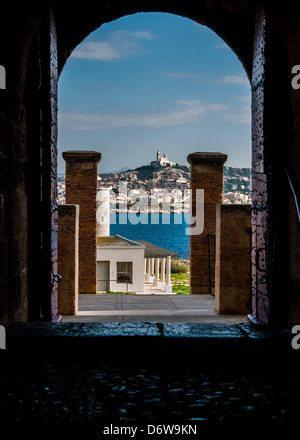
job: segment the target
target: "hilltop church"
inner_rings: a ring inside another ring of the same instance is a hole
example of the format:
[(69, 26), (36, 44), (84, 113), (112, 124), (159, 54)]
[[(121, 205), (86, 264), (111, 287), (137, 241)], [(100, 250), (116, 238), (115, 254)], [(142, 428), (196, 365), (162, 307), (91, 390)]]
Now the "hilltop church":
[(165, 153), (162, 157), (160, 153), (159, 147), (158, 146), (157, 153), (157, 157), (156, 161), (153, 161), (149, 164), (152, 166), (170, 166), (172, 167), (176, 165), (174, 162), (169, 161), (166, 154)]

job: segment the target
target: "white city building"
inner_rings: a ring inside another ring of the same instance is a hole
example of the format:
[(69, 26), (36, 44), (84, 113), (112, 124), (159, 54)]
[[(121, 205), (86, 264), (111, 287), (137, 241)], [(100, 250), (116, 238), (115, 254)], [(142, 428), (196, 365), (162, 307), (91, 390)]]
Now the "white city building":
[(140, 244), (117, 235), (118, 236), (100, 237), (97, 238), (97, 291), (101, 292), (109, 290), (115, 292), (144, 292), (144, 247)]
[(133, 241), (119, 235), (114, 236), (110, 236), (110, 192), (111, 188), (99, 188), (97, 196), (97, 292), (103, 292), (109, 290), (113, 292), (125, 292), (145, 293), (145, 283), (161, 292), (172, 293), (171, 276), (171, 257), (177, 255), (176, 252), (170, 251), (154, 245), (145, 241)]
[(101, 237), (97, 237), (97, 292), (103, 292), (109, 290), (113, 292), (124, 292), (145, 293), (145, 283), (154, 287), (162, 292), (168, 293), (172, 293), (171, 276), (171, 257), (176, 255), (176, 253), (154, 245), (145, 241), (135, 241), (116, 235), (117, 236)]

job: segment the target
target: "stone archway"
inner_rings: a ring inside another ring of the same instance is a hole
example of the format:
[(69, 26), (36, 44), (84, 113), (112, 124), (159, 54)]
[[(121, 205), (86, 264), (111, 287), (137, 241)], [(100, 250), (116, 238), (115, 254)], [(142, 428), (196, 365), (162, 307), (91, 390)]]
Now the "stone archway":
[[(199, 265), (195, 264), (193, 264), (192, 267), (192, 272), (193, 272), (191, 277), (192, 281), (196, 278), (199, 278), (196, 273), (197, 270)], [(197, 258), (193, 256), (192, 251), (192, 247), (191, 250), (191, 259), (193, 259), (193, 262), (196, 263)], [(196, 290), (196, 286), (192, 285), (191, 284), (192, 291), (196, 291), (192, 293), (197, 293)], [(68, 53), (65, 49), (64, 54), (69, 53), (71, 53), (72, 48), (71, 50), (70, 48)], [(61, 66), (63, 66), (65, 61), (62, 58), (61, 62)], [(251, 72), (251, 70), (250, 68), (248, 72), (248, 76), (252, 75), (249, 72)], [(90, 29), (92, 29), (92, 25), (90, 23)], [(75, 41), (78, 36), (79, 35), (77, 35), (74, 40)], [(239, 56), (240, 59), (242, 59), (242, 56)], [(251, 54), (252, 52), (252, 47), (250, 52)], [(221, 199), (219, 203), (223, 202), (222, 201)], [(201, 21), (197, 20), (195, 20), (199, 22)], [(207, 246), (205, 242), (205, 244), (206, 248)], [(206, 267), (205, 270), (207, 269)], [(205, 240), (206, 241), (206, 237)]]
[[(9, 129), (10, 155), (4, 157), (10, 171), (2, 177), (1, 194), (9, 214), (1, 235), (1, 242), (8, 247), (8, 271), (4, 274), (9, 284), (7, 297), (1, 300), (2, 308), (1, 317), (12, 320), (40, 319), (51, 320), (56, 319), (56, 189), (56, 105), (58, 76), (72, 51), (89, 33), (104, 23), (134, 12), (167, 12), (185, 16), (210, 27), (232, 48), (242, 63), (252, 84), (253, 152), (253, 203), (252, 298), (253, 320), (265, 323), (296, 321), (300, 316), (300, 285), (299, 252), (300, 232), (293, 199), (286, 176), (287, 169), (295, 187), (300, 187), (300, 177), (297, 116), (299, 112), (299, 98), (290, 87), (290, 75), (292, 64), (298, 64), (299, 44), (296, 37), (299, 29), (299, 6), (290, 1), (280, 6), (262, 5), (260, 1), (230, 0), (221, 3), (217, 0), (205, 0), (188, 4), (166, 0), (158, 5), (154, 0), (148, 0), (137, 4), (133, 1), (125, 3), (111, 0), (105, 3), (78, 1), (69, 5), (61, 4), (49, 9), (45, 6), (26, 8), (26, 4), (16, 12), (7, 7), (2, 19), (7, 21), (1, 30), (2, 41), (8, 41), (5, 50), (0, 47), (0, 60), (7, 68), (7, 98), (9, 102), (7, 113), (11, 122)], [(274, 105), (275, 91), (277, 104), (285, 110), (283, 115)], [(3, 38), (13, 34), (13, 40)], [(38, 221), (35, 214), (37, 208), (39, 213)], [(282, 144), (286, 153), (282, 156)], [(281, 202), (279, 207), (278, 194)]]

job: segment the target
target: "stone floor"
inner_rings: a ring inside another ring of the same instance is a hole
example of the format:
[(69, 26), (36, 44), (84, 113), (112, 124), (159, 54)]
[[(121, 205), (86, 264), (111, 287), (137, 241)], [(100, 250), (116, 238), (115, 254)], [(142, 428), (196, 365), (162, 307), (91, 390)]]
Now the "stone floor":
[(6, 393), (0, 393), (0, 399), (2, 416), (13, 419), (14, 423), (22, 421), (32, 422), (32, 427), (39, 421), (54, 423), (58, 421), (66, 422), (93, 421), (103, 424), (122, 422), (124, 427), (133, 420), (146, 423), (152, 423), (156, 420), (163, 420), (167, 423), (192, 423), (196, 421), (229, 421), (235, 424), (242, 420), (247, 423), (284, 420), (299, 421), (300, 411), (300, 382), (297, 376), (286, 376), (286, 371), (276, 372), (259, 371), (227, 370), (220, 371), (203, 369), (198, 371), (184, 370), (179, 371), (171, 368), (168, 372), (157, 368), (134, 368), (130, 369), (75, 365), (55, 364), (50, 362), (42, 365), (29, 367), (25, 364), (23, 373), (16, 377), (16, 371), (7, 371), (1, 383)]
[[(69, 438), (78, 438), (78, 423), (82, 423), (85, 438), (112, 438), (102, 434), (104, 427), (111, 424), (122, 426), (140, 426), (141, 432), (134, 438), (149, 438), (141, 431), (147, 428), (147, 424), (199, 424), (197, 434), (191, 438), (207, 438), (203, 435), (204, 423), (211, 422), (210, 429), (218, 422), (228, 422), (231, 430), (239, 434), (239, 438), (250, 430), (261, 429), (261, 422), (300, 422), (300, 403), (299, 350), (293, 350), (291, 345), (292, 335), (290, 328), (262, 328), (243, 323), (229, 325), (225, 324), (134, 322), (70, 322), (42, 323), (13, 323), (6, 325), (7, 337), (6, 360), (0, 364), (0, 389), (1, 427), (5, 422), (11, 435), (15, 428), (20, 430), (13, 438), (30, 434), (30, 438), (41, 438), (52, 429), (54, 435), (62, 434), (61, 428), (65, 426)], [(239, 422), (243, 422), (243, 427), (237, 428)], [(46, 425), (41, 432), (40, 423)]]
[(63, 322), (105, 322), (109, 321), (122, 322), (145, 321), (153, 321), (165, 323), (170, 322), (211, 323), (228, 324), (235, 324), (247, 321), (247, 316), (243, 315), (218, 315), (215, 310), (215, 298), (211, 295), (176, 295), (172, 294), (168, 295), (164, 294), (147, 295), (143, 294), (129, 295), (124, 294), (120, 295), (97, 294), (97, 295), (81, 295), (79, 297), (79, 311), (77, 316), (63, 316)]

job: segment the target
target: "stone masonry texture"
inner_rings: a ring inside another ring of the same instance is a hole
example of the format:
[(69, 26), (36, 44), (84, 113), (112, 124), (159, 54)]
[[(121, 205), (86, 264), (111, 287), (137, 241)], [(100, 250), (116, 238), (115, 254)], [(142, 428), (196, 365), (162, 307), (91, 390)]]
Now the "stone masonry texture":
[(61, 315), (76, 315), (78, 311), (78, 270), (79, 218), (79, 205), (58, 205), (58, 219), (59, 223), (58, 236), (58, 267), (59, 273), (62, 277), (58, 286), (58, 313)]
[(218, 205), (216, 219), (216, 259), (215, 282), (215, 300), (217, 313), (222, 314), (242, 314), (247, 315), (250, 311), (250, 283), (251, 261), (251, 248), (250, 244), (251, 236), (251, 205)]
[(214, 234), (216, 231), (216, 205), (222, 203), (223, 181), (223, 166), (227, 159), (227, 155), (220, 153), (215, 153), (197, 152), (189, 155), (187, 159), (191, 166), (192, 213), (196, 213), (196, 189), (204, 189), (204, 230), (201, 235), (190, 235), (190, 294), (205, 294), (209, 293), (209, 263), (208, 240), (208, 234)]
[(63, 157), (66, 162), (66, 204), (78, 204), (80, 208), (79, 223), (79, 293), (92, 293), (96, 294), (96, 213), (97, 208), (96, 204), (97, 188), (97, 165), (101, 158), (101, 154), (94, 151), (71, 150), (63, 153)]

